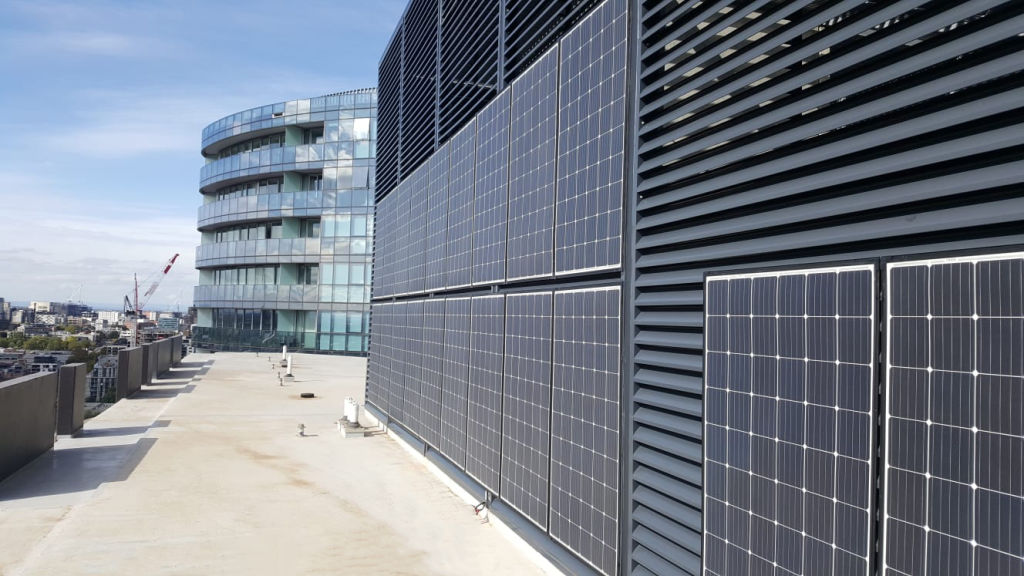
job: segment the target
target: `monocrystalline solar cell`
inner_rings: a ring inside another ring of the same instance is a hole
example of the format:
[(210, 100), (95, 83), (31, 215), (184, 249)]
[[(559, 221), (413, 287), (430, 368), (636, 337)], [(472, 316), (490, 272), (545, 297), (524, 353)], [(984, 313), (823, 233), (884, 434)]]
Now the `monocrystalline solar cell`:
[(474, 118), (451, 139), (451, 152), (449, 178), (449, 208), (447, 222), (446, 269), (446, 287), (453, 288), (468, 286), (472, 281), (475, 169), (476, 126), (478, 121)]
[(449, 160), (451, 145), (446, 143), (428, 161), (427, 198), (425, 240), (425, 269), (424, 290), (428, 292), (445, 288), (445, 262), (447, 250), (446, 240), (448, 216), (448, 182)]
[(555, 274), (619, 267), (621, 263), (621, 254), (626, 76), (627, 0), (607, 0), (560, 40), (559, 122), (557, 172), (557, 194), (555, 240)]
[(937, 574), (1024, 576), (1024, 377), (1024, 253), (891, 263), (887, 266), (889, 319), (887, 333), (886, 437), (883, 522), (883, 571), (910, 576)]
[(459, 467), (465, 468), (466, 454), (468, 384), (470, 360), (471, 298), (450, 298), (445, 301), (445, 316), (443, 364), (443, 379), (441, 401), (440, 451)]
[(443, 354), (445, 331), (445, 301), (441, 298), (423, 301), (422, 362), (422, 375), (421, 390), (422, 402), (420, 418), (422, 426), (421, 438), (432, 447), (438, 448), (440, 439), (441, 397), (443, 377)]
[(548, 525), (549, 458), (550, 446), (552, 331), (553, 305), (551, 292), (515, 294), (506, 296), (506, 316), (502, 437), (501, 460), (501, 495), (503, 500), (543, 529)]
[(512, 83), (509, 189), (507, 256), (507, 275), (510, 280), (548, 276), (552, 275), (554, 260), (553, 250), (554, 232), (556, 160), (556, 143), (558, 127), (558, 46), (556, 45)]
[(704, 574), (715, 576), (770, 573), (814, 576), (820, 574), (869, 574), (871, 569), (875, 443), (874, 376), (875, 267), (866, 265), (838, 268), (711, 276), (705, 282), (704, 513)]
[(473, 213), (473, 263), (472, 278), (473, 284), (487, 284), (505, 280), (506, 234), (508, 219), (509, 132), (510, 89), (505, 89), (477, 115), (476, 162), (475, 176), (476, 180)]
[(503, 351), (505, 314), (504, 295), (472, 297), (467, 426), (467, 448), (466, 471), (494, 493), (499, 493), (502, 388), (503, 382)]
[(620, 318), (620, 291), (618, 287), (561, 291), (554, 293), (551, 419), (550, 507), (549, 532), (553, 537), (603, 573), (612, 574), (616, 572), (617, 557), (619, 476)]

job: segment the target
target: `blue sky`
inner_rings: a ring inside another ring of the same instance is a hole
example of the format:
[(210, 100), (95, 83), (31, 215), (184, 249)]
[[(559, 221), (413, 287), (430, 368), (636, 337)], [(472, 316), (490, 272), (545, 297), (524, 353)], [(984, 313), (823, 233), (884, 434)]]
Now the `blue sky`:
[(9, 300), (69, 300), (117, 304), (130, 287), (133, 272), (145, 279), (177, 251), (182, 255), (147, 308), (187, 308), (198, 276), (193, 267), (196, 231), (201, 128), (221, 117), (253, 106), (376, 85), (377, 63), (407, 0), (315, 0), (292, 4), (257, 0), (231, 2), (174, 0), (139, 2), (0, 0), (0, 171), (0, 296)]

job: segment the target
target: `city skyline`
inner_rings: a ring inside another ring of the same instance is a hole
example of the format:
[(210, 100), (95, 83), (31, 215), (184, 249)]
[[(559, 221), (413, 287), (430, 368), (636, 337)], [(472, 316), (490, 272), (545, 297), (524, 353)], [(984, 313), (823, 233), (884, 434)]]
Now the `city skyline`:
[[(0, 1), (5, 18), (0, 25), (0, 73), (23, 80), (0, 89), (0, 105), (19, 112), (0, 119), (0, 129), (17, 136), (0, 144), (0, 201), (10, 209), (0, 231), (0, 292), (10, 301), (78, 301), (112, 306), (130, 292), (134, 273), (141, 283), (177, 252), (182, 255), (148, 305), (153, 309), (188, 308), (198, 275), (194, 268), (194, 249), (200, 239), (195, 227), (199, 170), (204, 161), (197, 151), (203, 127), (230, 113), (265, 103), (376, 85), (376, 64), (405, 3), (394, 1), (336, 6), (325, 1), (308, 4), (301, 39), (279, 23), (277, 6), (269, 2), (248, 3), (243, 13), (227, 5), (164, 2), (140, 4)], [(351, 56), (340, 63), (337, 54)]]

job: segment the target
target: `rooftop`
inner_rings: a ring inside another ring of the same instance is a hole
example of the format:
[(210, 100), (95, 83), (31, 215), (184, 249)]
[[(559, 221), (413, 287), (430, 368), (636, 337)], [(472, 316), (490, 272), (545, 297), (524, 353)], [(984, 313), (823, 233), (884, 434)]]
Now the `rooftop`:
[[(52, 450), (0, 484), (0, 575), (9, 576), (56, 574), (335, 574), (347, 570), (369, 570), (376, 574), (543, 574), (523, 543), (510, 539), (495, 524), (481, 523), (471, 508), (396, 441), (382, 432), (366, 438), (342, 438), (335, 426), (346, 395), (362, 401), (365, 369), (364, 359), (310, 355), (294, 355), (294, 381), (278, 386), (277, 370), (266, 355), (222, 353), (190, 355), (161, 380), (88, 422), (79, 438), (61, 438)], [(299, 399), (300, 392), (315, 392), (314, 399)], [(305, 424), (306, 438), (296, 434), (299, 423)]]

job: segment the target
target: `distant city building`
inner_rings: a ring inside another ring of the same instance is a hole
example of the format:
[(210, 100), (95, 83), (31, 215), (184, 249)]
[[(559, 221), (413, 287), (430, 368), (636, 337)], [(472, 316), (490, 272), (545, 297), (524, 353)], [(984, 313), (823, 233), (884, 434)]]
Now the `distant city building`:
[(37, 313), (35, 319), (36, 323), (47, 325), (49, 326), (62, 325), (67, 323), (67, 317), (63, 315), (51, 313)]
[(257, 107), (218, 120), (203, 130), (201, 151), (207, 162), (201, 171), (200, 183), (203, 205), (199, 210), (198, 229), (203, 234), (195, 258), (201, 277), (193, 295), (198, 317), (192, 335), (195, 346), (222, 349), (274, 349), (285, 343), (294, 349), (365, 356), (368, 341), (370, 268), (372, 249), (377, 90), (365, 89)]
[(99, 357), (93, 369), (89, 374), (87, 378), (87, 400), (96, 401), (101, 401), (108, 391), (116, 387), (117, 372), (118, 366), (118, 358), (116, 354)]
[(66, 358), (62, 358), (56, 355), (37, 355), (32, 358), (32, 360), (29, 366), (29, 373), (48, 372), (53, 372), (55, 371), (66, 362)]
[(14, 324), (21, 325), (33, 322), (34, 315), (33, 311), (28, 309), (12, 309), (10, 313), (10, 324)]
[(122, 324), (124, 320), (124, 316), (122, 312), (118, 311), (97, 311), (97, 318), (98, 320), (107, 322), (114, 325)]
[(4, 298), (0, 298), (0, 329), (5, 329), (9, 326), (11, 318), (11, 310), (10, 303), (5, 301)]
[(49, 313), (51, 310), (51, 302), (43, 302), (31, 301), (29, 307), (29, 309), (37, 313)]
[(158, 329), (165, 331), (170, 331), (175, 332), (179, 331), (180, 327), (180, 321), (178, 318), (170, 317), (161, 317), (157, 322)]

